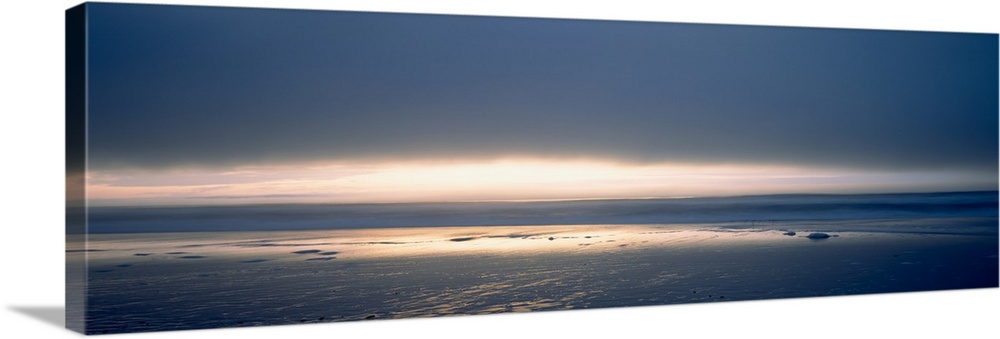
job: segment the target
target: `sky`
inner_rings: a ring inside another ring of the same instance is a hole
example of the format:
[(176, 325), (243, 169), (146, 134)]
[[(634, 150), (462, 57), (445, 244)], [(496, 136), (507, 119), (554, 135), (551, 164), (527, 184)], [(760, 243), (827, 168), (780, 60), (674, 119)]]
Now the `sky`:
[(569, 20), (169, 6), (90, 4), (88, 10), (88, 198), (96, 204), (210, 204), (308, 202), (381, 202), (632, 198), (790, 193), (852, 193), (993, 190), (997, 189), (998, 140), (997, 35), (919, 32)]

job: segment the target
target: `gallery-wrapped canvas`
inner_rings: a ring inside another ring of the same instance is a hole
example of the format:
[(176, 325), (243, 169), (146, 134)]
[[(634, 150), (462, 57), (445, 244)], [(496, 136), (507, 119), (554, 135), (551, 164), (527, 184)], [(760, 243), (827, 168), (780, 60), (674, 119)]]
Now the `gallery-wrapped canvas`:
[(86, 3), (66, 11), (66, 326), (75, 331), (100, 334), (640, 306), (998, 287), (998, 35), (990, 34), (862, 30), (300, 10)]

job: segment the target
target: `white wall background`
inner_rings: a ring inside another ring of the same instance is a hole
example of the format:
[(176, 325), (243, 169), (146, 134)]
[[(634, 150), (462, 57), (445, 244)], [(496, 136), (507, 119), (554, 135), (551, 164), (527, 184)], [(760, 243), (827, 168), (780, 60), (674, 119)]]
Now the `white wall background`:
[[(1000, 289), (973, 290), (772, 301), (555, 312), (520, 315), (453, 317), (423, 320), (380, 321), (142, 334), (127, 337), (158, 338), (307, 338), (311, 337), (362, 338), (405, 337), (428, 338), (566, 338), (697, 337), (843, 338), (847, 337), (966, 338), (995, 337), (1000, 330), (994, 323), (1000, 316)], [(0, 336), (7, 338), (39, 337), (52, 338), (75, 337), (73, 333), (62, 329), (58, 313), (63, 304), (63, 28), (64, 10), (79, 3), (75, 1), (9, 0), (0, 9), (0, 155), (0, 263)], [(1000, 11), (987, 1), (956, 0), (946, 1), (776, 1), (690, 1), (662, 4), (629, 0), (597, 1), (492, 0), (466, 1), (425, 0), (421, 1), (273, 1), (164, 0), (130, 2), (430, 13), (442, 13), (687, 22), (977, 32), (1000, 33)]]

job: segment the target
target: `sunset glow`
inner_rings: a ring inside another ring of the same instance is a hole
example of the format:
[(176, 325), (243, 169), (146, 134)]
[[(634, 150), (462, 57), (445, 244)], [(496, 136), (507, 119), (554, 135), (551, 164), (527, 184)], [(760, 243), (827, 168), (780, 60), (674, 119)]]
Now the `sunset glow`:
[(558, 200), (647, 198), (795, 193), (855, 193), (873, 190), (926, 190), (935, 189), (921, 182), (963, 184), (961, 176), (936, 173), (891, 173), (826, 170), (792, 166), (717, 164), (624, 164), (596, 161), (549, 161), (533, 159), (506, 159), (497, 161), (461, 162), (347, 163), (301, 166), (246, 167), (223, 170), (196, 170), (92, 172), (88, 179), (88, 197), (97, 205), (159, 205), (275, 203), (333, 203)]

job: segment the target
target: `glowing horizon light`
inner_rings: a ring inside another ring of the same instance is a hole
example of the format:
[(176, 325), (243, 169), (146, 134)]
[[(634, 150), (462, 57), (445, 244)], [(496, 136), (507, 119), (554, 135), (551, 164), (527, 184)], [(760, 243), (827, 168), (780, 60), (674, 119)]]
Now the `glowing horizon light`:
[(415, 202), (506, 201), (660, 198), (793, 193), (867, 193), (913, 191), (971, 187), (982, 185), (956, 173), (889, 173), (823, 169), (789, 166), (753, 164), (628, 164), (590, 160), (564, 161), (529, 159), (500, 159), (502, 160), (455, 162), (339, 163), (304, 166), (267, 166), (201, 170), (95, 172), (88, 176), (88, 197), (96, 205), (169, 205), (273, 203), (390, 203)]

